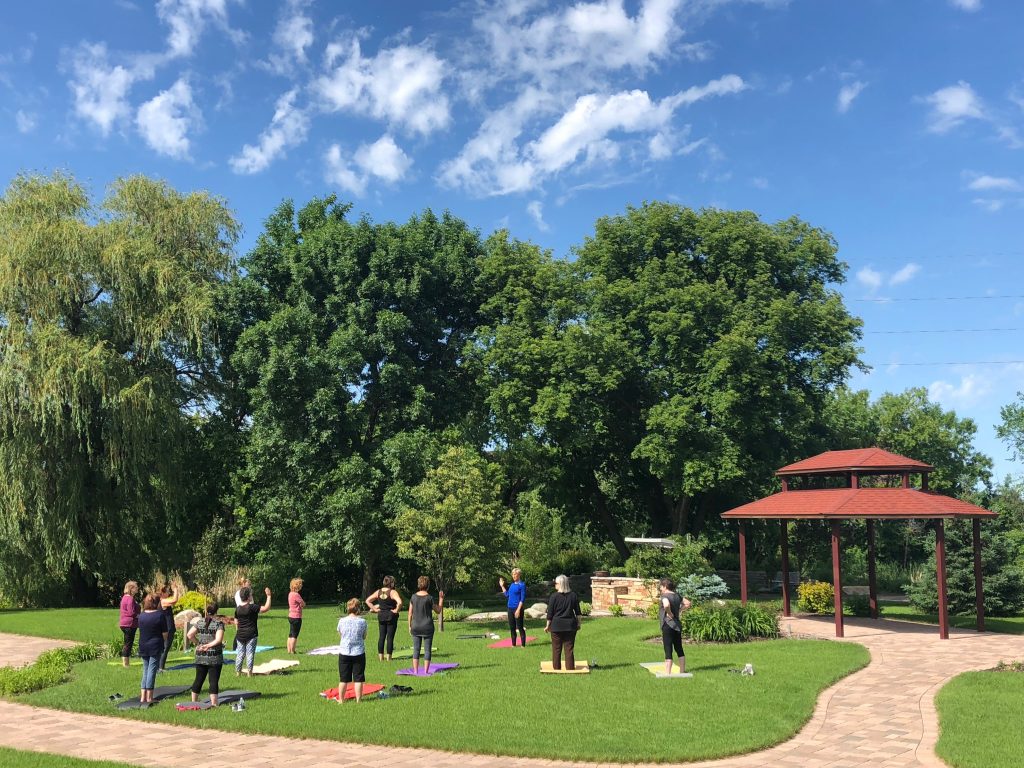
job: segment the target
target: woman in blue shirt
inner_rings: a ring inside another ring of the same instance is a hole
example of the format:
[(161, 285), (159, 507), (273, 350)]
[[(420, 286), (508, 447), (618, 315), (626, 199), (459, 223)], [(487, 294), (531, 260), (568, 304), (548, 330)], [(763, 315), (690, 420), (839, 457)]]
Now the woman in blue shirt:
[(524, 613), (526, 590), (525, 585), (522, 581), (522, 571), (518, 568), (513, 568), (512, 573), (513, 584), (507, 586), (503, 577), (499, 578), (499, 585), (503, 594), (507, 599), (508, 620), (511, 636), (511, 642), (514, 648), (517, 643), (517, 630), (521, 640), (521, 644), (524, 648), (526, 644), (526, 633), (524, 625)]

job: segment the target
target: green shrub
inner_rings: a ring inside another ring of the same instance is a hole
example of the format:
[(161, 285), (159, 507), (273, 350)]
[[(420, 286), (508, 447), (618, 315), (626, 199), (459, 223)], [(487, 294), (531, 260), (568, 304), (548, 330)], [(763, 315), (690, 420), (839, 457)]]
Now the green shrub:
[(682, 623), (683, 634), (697, 642), (735, 642), (748, 639), (740, 622), (731, 608), (711, 605), (701, 605), (693, 608), (683, 614)]
[(870, 606), (870, 600), (868, 595), (859, 593), (849, 594), (843, 594), (843, 614), (858, 617), (867, 617), (871, 615)]
[(696, 604), (709, 600), (728, 596), (729, 589), (725, 582), (716, 574), (704, 575), (690, 574), (679, 583), (676, 591)]
[(749, 603), (745, 606), (739, 605), (734, 608), (733, 612), (744, 634), (750, 637), (774, 638), (779, 636), (779, 621), (777, 613), (757, 604)]
[(609, 607), (609, 611), (611, 615), (615, 617), (619, 617), (623, 616), (624, 612), (622, 606), (618, 604), (614, 604)]
[(627, 568), (624, 566), (617, 566), (609, 569), (610, 576), (628, 576), (629, 574)]
[(66, 679), (74, 664), (95, 659), (110, 657), (110, 649), (104, 644), (86, 643), (69, 648), (52, 649), (41, 654), (34, 664), (16, 669), (8, 667), (0, 668), (0, 695), (5, 696), (27, 693), (60, 684)]
[(588, 602), (580, 601), (580, 611), (583, 616), (590, 616), (592, 609), (592, 605)]
[(833, 587), (830, 583), (817, 581), (808, 581), (798, 585), (797, 589), (799, 610), (809, 613), (825, 614), (834, 612), (834, 592)]
[(560, 573), (567, 575), (582, 574), (584, 575), (592, 573), (595, 567), (595, 559), (594, 552), (589, 549), (570, 549), (565, 551), (559, 556), (558, 561)]
[(193, 610), (201, 614), (205, 614), (207, 598), (204, 594), (199, 592), (190, 590), (180, 597), (178, 601), (173, 608), (173, 612), (177, 614), (185, 610)]
[(445, 622), (459, 622), (463, 621), (469, 616), (473, 614), (473, 611), (462, 607), (454, 607), (445, 606), (443, 609), (443, 617)]
[(655, 602), (648, 606), (645, 613), (647, 618), (655, 620), (659, 618), (659, 604)]
[(691, 574), (706, 575), (713, 573), (713, 568), (705, 556), (706, 542), (702, 539), (694, 539), (690, 537), (671, 537), (677, 545), (672, 549), (643, 546), (638, 547), (626, 562), (625, 567), (629, 576), (652, 579), (668, 577), (678, 581)]

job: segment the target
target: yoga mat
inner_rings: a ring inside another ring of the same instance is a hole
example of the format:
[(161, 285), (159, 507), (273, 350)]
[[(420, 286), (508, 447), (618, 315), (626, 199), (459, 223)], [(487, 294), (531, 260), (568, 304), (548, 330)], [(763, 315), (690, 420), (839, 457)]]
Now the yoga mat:
[[(218, 706), (230, 704), (242, 698), (247, 699), (259, 698), (261, 694), (257, 691), (245, 690), (229, 690), (220, 692), (218, 699)], [(199, 711), (212, 709), (212, 702), (208, 699), (198, 702), (181, 702), (175, 705), (178, 711)]]
[[(384, 689), (384, 685), (380, 684), (364, 683), (362, 693), (363, 697), (374, 694)], [(332, 701), (338, 701), (339, 689), (336, 687), (320, 692), (320, 696)], [(350, 684), (346, 687), (345, 700), (353, 700), (355, 697), (354, 687)]]
[[(652, 662), (642, 663), (639, 665), (651, 673), (657, 676), (664, 676), (664, 661), (659, 662)], [(682, 674), (678, 664), (679, 663), (673, 662), (672, 667), (672, 674), (677, 675)]]
[(554, 669), (552, 661), (542, 661), (540, 665), (540, 670), (542, 673), (559, 674), (589, 674), (591, 670), (586, 662), (580, 663), (576, 663), (575, 669), (569, 670), (564, 668), (560, 669)]
[(295, 660), (288, 660), (277, 659), (262, 663), (253, 667), (253, 674), (265, 675), (283, 671), (299, 665), (299, 661)]
[[(163, 699), (178, 696), (189, 690), (191, 686), (161, 686), (153, 689), (153, 701), (154, 703)], [(116, 707), (120, 710), (138, 709), (143, 707), (142, 703), (138, 697), (123, 700), (117, 703)]]
[[(497, 642), (489, 644), (487, 647), (493, 649), (513, 647), (512, 644), (511, 638), (506, 638)], [(527, 643), (531, 643), (536, 641), (537, 637), (527, 636)]]
[(167, 667), (165, 671), (178, 671), (193, 668), (197, 665), (193, 662), (186, 663), (182, 663)]
[[(276, 647), (273, 646), (257, 645), (255, 652), (258, 653), (267, 651), (272, 650)], [(233, 657), (237, 654), (235, 650), (226, 650), (222, 653), (224, 657)]]
[(341, 655), (341, 645), (335, 645), (333, 646), (327, 646), (313, 649), (307, 652), (307, 655)]
[[(193, 657), (191, 655), (187, 656), (179, 656), (166, 659), (168, 663), (177, 662), (189, 662), (193, 661)], [(141, 667), (142, 663), (140, 658), (132, 658), (128, 664), (132, 667)], [(119, 659), (118, 660), (108, 661), (107, 666), (122, 666), (123, 662)]]
[(459, 635), (455, 638), (459, 640), (470, 639), (486, 639), (490, 637), (490, 634), (462, 634), (464, 635)]
[(419, 669), (418, 673), (414, 673), (413, 669), (409, 668), (396, 671), (395, 675), (413, 676), (417, 676), (421, 677), (432, 676), (436, 673), (453, 669), (458, 667), (459, 663), (445, 663), (441, 664), (430, 664), (430, 674), (424, 673), (424, 666)]
[[(394, 653), (392, 656), (393, 659), (401, 659), (412, 658), (412, 649), (404, 649)], [(431, 649), (432, 653), (437, 651), (438, 649), (435, 647)]]

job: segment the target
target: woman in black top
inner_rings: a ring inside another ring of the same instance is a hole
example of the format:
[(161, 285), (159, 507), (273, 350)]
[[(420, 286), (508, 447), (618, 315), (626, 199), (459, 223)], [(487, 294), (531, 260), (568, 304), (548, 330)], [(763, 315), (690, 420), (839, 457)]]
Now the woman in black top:
[(672, 655), (674, 650), (678, 659), (680, 673), (685, 672), (685, 656), (682, 644), (682, 634), (681, 615), (682, 611), (690, 607), (690, 601), (675, 592), (675, 584), (671, 579), (663, 578), (660, 582), (659, 613), (659, 620), (661, 628), (665, 658), (665, 675), (672, 675)]
[(258, 638), (258, 617), (271, 609), (272, 594), (270, 588), (265, 588), (266, 600), (262, 606), (256, 605), (253, 601), (252, 591), (251, 587), (242, 587), (240, 591), (240, 597), (243, 601), (242, 605), (237, 607), (235, 611), (236, 625), (235, 648), (236, 653), (235, 664), (236, 676), (240, 675), (244, 665), (247, 676), (251, 677)]
[(556, 592), (549, 598), (545, 631), (551, 633), (552, 651), (552, 664), (554, 669), (561, 670), (561, 653), (564, 649), (566, 670), (575, 670), (574, 655), (574, 647), (576, 635), (581, 626), (582, 615), (578, 596), (569, 588), (569, 578), (561, 574), (555, 580)]
[(160, 591), (160, 607), (164, 614), (166, 630), (166, 637), (164, 645), (159, 661), (159, 672), (165, 672), (167, 658), (173, 642), (176, 632), (173, 607), (177, 604), (182, 591), (178, 584), (173, 585), (173, 595), (171, 585), (165, 584)]
[(197, 643), (195, 650), (195, 662), (196, 674), (191, 690), (191, 701), (196, 702), (205, 680), (209, 678), (210, 703), (214, 707), (218, 706), (219, 682), (223, 661), (224, 623), (217, 618), (218, 605), (215, 599), (207, 598), (205, 618), (196, 620), (187, 633), (188, 639)]
[(387, 661), (391, 661), (394, 648), (394, 639), (398, 624), (400, 610), (403, 603), (399, 593), (395, 588), (395, 577), (388, 575), (383, 578), (383, 586), (368, 597), (364, 602), (372, 612), (377, 614), (379, 626), (378, 653), (379, 660), (383, 661), (386, 649)]

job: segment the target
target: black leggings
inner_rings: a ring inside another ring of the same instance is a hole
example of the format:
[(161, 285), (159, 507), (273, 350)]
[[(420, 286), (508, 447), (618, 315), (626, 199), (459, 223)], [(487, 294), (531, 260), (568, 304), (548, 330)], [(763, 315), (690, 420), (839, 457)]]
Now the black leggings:
[(209, 694), (214, 695), (219, 694), (219, 683), (222, 667), (220, 664), (214, 665), (196, 664), (195, 680), (191, 688), (192, 692), (198, 695), (208, 675), (209, 675)]
[(379, 621), (379, 633), (377, 646), (378, 654), (380, 655), (386, 652), (388, 656), (392, 655), (394, 650), (394, 640), (398, 624), (398, 617), (393, 617), (390, 621)]
[(158, 669), (162, 671), (166, 669), (166, 662), (174, 640), (176, 632), (173, 628), (167, 632), (167, 637), (161, 655), (160, 654)]
[(135, 636), (137, 629), (133, 627), (121, 627), (124, 640), (122, 647), (121, 654), (122, 658), (130, 658), (132, 654)]
[(662, 625), (662, 637), (665, 657), (666, 661), (671, 659), (673, 650), (674, 650), (678, 658), (684, 658), (685, 656), (683, 649), (681, 631)]
[(516, 609), (508, 608), (508, 620), (511, 637), (512, 645), (515, 646), (517, 641), (517, 630), (521, 639), (521, 643), (525, 648), (526, 642), (526, 633), (524, 625), (524, 611), (520, 610), (519, 617), (516, 616)]

